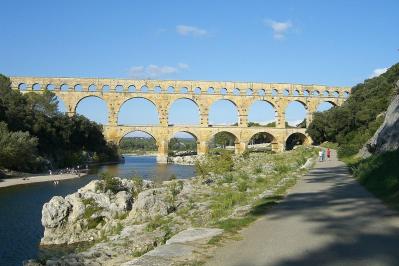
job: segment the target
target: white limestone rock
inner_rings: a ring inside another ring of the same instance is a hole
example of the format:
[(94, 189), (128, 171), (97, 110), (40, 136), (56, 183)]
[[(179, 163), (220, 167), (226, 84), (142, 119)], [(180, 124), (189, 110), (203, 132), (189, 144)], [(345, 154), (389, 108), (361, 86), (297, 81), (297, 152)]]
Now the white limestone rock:
[(129, 216), (139, 222), (143, 222), (160, 216), (164, 216), (168, 214), (173, 207), (173, 203), (171, 202), (169, 192), (167, 188), (164, 187), (160, 188), (149, 189), (139, 193), (137, 198), (133, 205)]

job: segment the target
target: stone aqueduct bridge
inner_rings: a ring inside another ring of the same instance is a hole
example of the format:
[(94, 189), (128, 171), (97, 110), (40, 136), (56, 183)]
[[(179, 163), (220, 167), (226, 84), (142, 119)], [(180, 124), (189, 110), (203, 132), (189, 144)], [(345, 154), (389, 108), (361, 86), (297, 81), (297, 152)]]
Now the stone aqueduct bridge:
[[(252, 136), (263, 131), (272, 136), (272, 149), (276, 151), (283, 151), (288, 138), (293, 134), (299, 134), (306, 145), (311, 142), (310, 137), (306, 135), (305, 128), (285, 128), (285, 109), (290, 102), (295, 101), (302, 103), (307, 111), (307, 126), (312, 119), (312, 115), (317, 109), (318, 105), (324, 102), (328, 102), (338, 106), (342, 104), (350, 92), (350, 87), (331, 87), (319, 85), (312, 85), (273, 83), (221, 82), (167, 80), (163, 81), (151, 80), (106, 79), (88, 78), (51, 78), (29, 77), (11, 77), (12, 88), (16, 90), (40, 92), (46, 89), (52, 90), (65, 104), (69, 115), (75, 114), (78, 103), (84, 98), (94, 96), (102, 99), (106, 102), (108, 109), (108, 125), (104, 125), (104, 134), (107, 140), (117, 143), (128, 133), (137, 130), (151, 134), (157, 142), (158, 148), (158, 160), (166, 163), (169, 140), (178, 132), (186, 132), (191, 134), (197, 139), (198, 155), (207, 153), (209, 140), (220, 131), (229, 132), (236, 137), (235, 146), (236, 154), (245, 151)], [(130, 126), (118, 124), (118, 114), (123, 103), (132, 98), (144, 98), (152, 102), (157, 108), (160, 124), (152, 126)], [(182, 98), (191, 100), (198, 106), (200, 115), (200, 125), (168, 125), (168, 111), (173, 102)], [(214, 126), (208, 124), (208, 115), (210, 107), (214, 102), (222, 99), (230, 101), (237, 107), (239, 117), (237, 126)], [(276, 127), (248, 127), (248, 109), (257, 100), (267, 101), (274, 107), (276, 118)]]

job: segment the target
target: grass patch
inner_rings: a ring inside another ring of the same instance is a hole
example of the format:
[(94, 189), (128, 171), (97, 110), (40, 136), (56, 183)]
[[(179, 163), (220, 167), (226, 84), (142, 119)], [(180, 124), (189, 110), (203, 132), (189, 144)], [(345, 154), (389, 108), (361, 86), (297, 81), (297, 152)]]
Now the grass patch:
[(389, 206), (399, 211), (399, 150), (391, 152), (387, 152), (380, 155), (374, 155), (366, 159), (350, 164), (354, 177), (373, 194), (384, 201)]
[(251, 215), (248, 216), (243, 218), (231, 218), (220, 221), (216, 223), (216, 225), (217, 227), (222, 229), (229, 233), (235, 233), (237, 232), (244, 227), (256, 220), (256, 217)]
[(211, 206), (211, 214), (212, 218), (217, 220), (218, 219), (224, 216), (237, 204), (246, 202), (246, 197), (245, 193), (238, 191), (234, 191), (230, 189), (224, 188), (220, 188), (222, 189), (218, 189), (217, 194), (213, 199), (213, 202)]

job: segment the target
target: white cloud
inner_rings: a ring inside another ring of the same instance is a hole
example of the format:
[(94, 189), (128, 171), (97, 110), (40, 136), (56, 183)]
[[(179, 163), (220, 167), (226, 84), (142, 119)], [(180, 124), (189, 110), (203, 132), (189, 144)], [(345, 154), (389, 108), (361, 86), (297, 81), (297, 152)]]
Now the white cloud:
[(151, 64), (147, 66), (134, 66), (129, 69), (129, 76), (133, 78), (148, 79), (158, 78), (164, 76), (175, 74), (179, 73), (182, 70), (187, 70), (189, 67), (189, 65), (184, 63), (180, 63), (176, 66), (170, 66), (166, 65), (162, 66)]
[(264, 20), (264, 24), (269, 27), (273, 30), (273, 37), (278, 40), (284, 39), (287, 32), (293, 25), (290, 20), (282, 22), (281, 22), (273, 20), (267, 19), (268, 20)]
[(184, 63), (178, 63), (178, 65), (177, 66), (181, 69), (188, 69), (189, 67), (189, 65)]
[(370, 77), (371, 78), (377, 77), (384, 73), (389, 69), (387, 68), (378, 68), (374, 70)]
[(192, 36), (199, 37), (204, 36), (208, 34), (207, 30), (192, 26), (184, 25), (177, 25), (176, 28), (177, 33), (183, 36)]

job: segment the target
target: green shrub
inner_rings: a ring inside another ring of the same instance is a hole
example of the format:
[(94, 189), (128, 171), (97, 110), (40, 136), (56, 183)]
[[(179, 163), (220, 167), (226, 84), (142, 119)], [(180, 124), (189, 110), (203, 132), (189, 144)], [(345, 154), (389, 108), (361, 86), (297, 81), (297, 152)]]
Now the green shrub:
[(100, 175), (101, 181), (99, 184), (98, 190), (99, 189), (105, 192), (109, 190), (110, 191), (115, 194), (121, 190), (121, 181), (118, 179), (114, 177), (109, 173), (107, 172), (105, 172)]
[(234, 166), (234, 162), (232, 154), (230, 152), (222, 150), (219, 155), (208, 155), (205, 159), (200, 161), (196, 161), (195, 165), (196, 173), (201, 176), (204, 177), (208, 175), (211, 172), (218, 174), (223, 174), (232, 171)]
[(138, 194), (142, 191), (143, 187), (143, 179), (141, 177), (137, 176), (133, 176), (131, 179), (133, 184), (132, 193), (133, 197), (136, 198)]
[(238, 186), (238, 190), (241, 192), (245, 192), (248, 188), (248, 186), (247, 182), (242, 180), (242, 181), (239, 182), (237, 188)]

